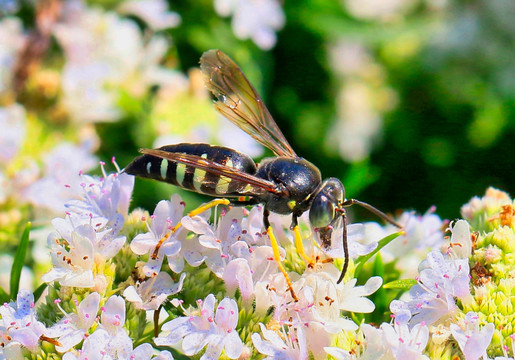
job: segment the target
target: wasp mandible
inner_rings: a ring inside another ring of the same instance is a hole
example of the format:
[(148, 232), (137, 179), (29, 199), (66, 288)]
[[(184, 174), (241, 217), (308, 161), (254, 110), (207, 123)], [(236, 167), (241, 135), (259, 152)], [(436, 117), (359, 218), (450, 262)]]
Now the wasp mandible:
[[(288, 275), (281, 262), (278, 244), (269, 221), (269, 213), (292, 214), (291, 228), (294, 232), (297, 251), (308, 264), (312, 261), (304, 252), (297, 218), (309, 210), (309, 220), (323, 249), (331, 247), (331, 235), (336, 227), (343, 226), (343, 249), (345, 260), (338, 282), (342, 281), (348, 267), (349, 259), (347, 240), (346, 208), (356, 203), (396, 226), (402, 227), (388, 216), (369, 204), (353, 199), (346, 199), (344, 187), (338, 178), (322, 179), (319, 169), (310, 162), (296, 155), (270, 114), (257, 92), (240, 69), (229, 57), (219, 50), (210, 50), (201, 55), (200, 66), (207, 87), (218, 100), (213, 104), (218, 111), (261, 144), (274, 152), (276, 157), (263, 159), (257, 166), (248, 155), (226, 147), (203, 144), (184, 143), (164, 146), (157, 149), (140, 149), (141, 154), (124, 169), (125, 173), (170, 183), (185, 189), (219, 198), (189, 213), (190, 217), (218, 204), (240, 206), (264, 204), (263, 221), (271, 243), (275, 259), (286, 280), (293, 298), (297, 300)], [(157, 257), (158, 245), (153, 256)]]

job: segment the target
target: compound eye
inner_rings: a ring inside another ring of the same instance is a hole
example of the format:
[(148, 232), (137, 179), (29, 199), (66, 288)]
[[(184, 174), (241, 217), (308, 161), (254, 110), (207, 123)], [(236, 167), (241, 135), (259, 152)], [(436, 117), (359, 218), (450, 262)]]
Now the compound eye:
[(315, 228), (320, 228), (329, 226), (333, 220), (335, 216), (335, 206), (333, 202), (324, 194), (321, 191), (314, 199), (309, 212), (309, 218), (311, 225)]

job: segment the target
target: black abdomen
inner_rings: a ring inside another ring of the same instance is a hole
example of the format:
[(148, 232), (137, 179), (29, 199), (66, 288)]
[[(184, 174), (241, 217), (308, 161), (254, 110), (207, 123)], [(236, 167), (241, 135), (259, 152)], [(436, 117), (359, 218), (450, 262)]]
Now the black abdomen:
[[(175, 185), (185, 189), (213, 196), (239, 196), (245, 193), (245, 188), (247, 184), (222, 176), (215, 174), (187, 165), (164, 159), (150, 155), (143, 155), (138, 157), (127, 166), (124, 171), (129, 174), (141, 177), (154, 179)], [(182, 143), (178, 144), (164, 146), (158, 149), (160, 150), (173, 153), (181, 153), (199, 156), (217, 163), (234, 168), (249, 174), (256, 174), (256, 166), (253, 160), (249, 156), (232, 149), (220, 146), (215, 146), (207, 144), (200, 144)]]

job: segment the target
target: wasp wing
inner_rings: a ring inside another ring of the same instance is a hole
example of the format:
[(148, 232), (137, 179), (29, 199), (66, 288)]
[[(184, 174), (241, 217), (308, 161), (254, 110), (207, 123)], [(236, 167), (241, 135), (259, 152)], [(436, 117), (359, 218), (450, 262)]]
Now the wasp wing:
[(209, 50), (203, 54), (200, 60), (200, 67), (205, 77), (206, 85), (218, 100), (215, 104), (216, 109), (223, 115), (254, 138), (257, 142), (270, 149), (278, 156), (297, 157), (295, 153), (276, 124), (257, 92), (240, 69), (229, 57), (219, 50)]
[(197, 155), (169, 152), (157, 149), (140, 149), (141, 153), (180, 163), (200, 169), (212, 174), (223, 176), (250, 186), (242, 195), (249, 196), (255, 196), (262, 195), (267, 192), (270, 192), (278, 194), (283, 194), (283, 191), (274, 183), (244, 172), (232, 167), (223, 165)]

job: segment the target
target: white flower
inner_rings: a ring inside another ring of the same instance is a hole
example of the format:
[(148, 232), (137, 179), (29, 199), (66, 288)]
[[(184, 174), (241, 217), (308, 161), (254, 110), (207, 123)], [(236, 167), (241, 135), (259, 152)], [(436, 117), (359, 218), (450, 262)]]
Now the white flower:
[(130, 0), (122, 3), (118, 10), (122, 13), (131, 14), (139, 17), (147, 23), (152, 30), (157, 31), (178, 26), (181, 21), (180, 15), (174, 12), (169, 12), (167, 2), (163, 0)]
[(1, 321), (0, 332), (0, 336), (2, 340), (2, 347), (9, 346), (9, 349), (5, 348), (3, 353), (17, 356), (21, 355), (20, 346), (27, 348), (32, 352), (36, 352), (38, 350), (40, 338), (46, 331), (44, 324), (38, 321), (34, 307), (34, 298), (32, 293), (27, 290), (22, 290), (18, 293), (16, 303), (4, 303), (0, 308)]
[(464, 320), (461, 325), (453, 324), (450, 325), (451, 333), (456, 340), (465, 357), (466, 360), (476, 360), (480, 358), (488, 359), (486, 351), (492, 339), (495, 328), (494, 324), (488, 323), (480, 328), (477, 314), (473, 312), (466, 313), (466, 315)]
[(285, 22), (285, 16), (279, 2), (275, 0), (215, 0), (214, 4), (216, 12), (222, 16), (226, 16), (233, 15), (232, 24), (233, 31), (238, 38), (243, 39), (251, 38), (262, 50), (269, 50), (276, 44), (276, 36), (275, 32), (283, 27)]
[(124, 327), (126, 314), (125, 313), (125, 300), (120, 296), (112, 295), (101, 309), (100, 324), (99, 329), (105, 330), (108, 336), (104, 347), (105, 355), (109, 356), (108, 359), (150, 359), (153, 352), (151, 344), (143, 344), (134, 349), (132, 340)]
[(89, 225), (80, 225), (68, 234), (65, 230), (56, 232), (49, 234), (47, 242), (50, 248), (53, 266), (51, 270), (41, 277), (44, 282), (58, 281), (62, 286), (83, 287), (93, 287), (95, 284), (92, 268), (94, 263), (94, 243), (96, 236), (94, 229)]
[(275, 359), (284, 360), (303, 360), (308, 359), (308, 352), (306, 344), (306, 336), (304, 332), (304, 328), (301, 326), (295, 329), (296, 328), (289, 327), (288, 334), (284, 334), (280, 335), (276, 332), (268, 329), (260, 322), (261, 334), (260, 336), (257, 332), (251, 335), (252, 341), (259, 353), (267, 355), (266, 359), (271, 360)]
[[(11, 161), (18, 152), (21, 147), (24, 140), (25, 132), (25, 127), (26, 117), (25, 110), (20, 104), (14, 104), (4, 107), (0, 107), (0, 129), (3, 129), (0, 133), (0, 164), (6, 164)], [(1, 44), (2, 39), (0, 41), (0, 77), (1, 75), (2, 66), (1, 51), (2, 53)], [(0, 80), (0, 92), (1, 90), (1, 78)], [(0, 37), (2, 36), (0, 27)]]
[(58, 341), (62, 345), (56, 346), (56, 350), (60, 352), (65, 352), (86, 338), (89, 330), (96, 321), (97, 314), (100, 302), (100, 296), (98, 293), (94, 292), (85, 297), (77, 307), (77, 313), (67, 314), (65, 312), (65, 317), (46, 331), (44, 335), (51, 337), (58, 337)]
[[(148, 233), (138, 234), (132, 241), (130, 246), (133, 252), (139, 255), (150, 253), (149, 260), (143, 267), (143, 271), (146, 276), (155, 276), (160, 272), (164, 256), (168, 256), (170, 267), (173, 271), (182, 271), (182, 267), (172, 266), (177, 262), (176, 258), (181, 249), (181, 239), (185, 238), (186, 233), (182, 227), (172, 234), (170, 230), (180, 222), (185, 206), (179, 195), (174, 194), (169, 201), (163, 200), (158, 203), (151, 218), (151, 222)], [(157, 245), (159, 245), (157, 256), (153, 256)], [(162, 243), (162, 239), (165, 239)]]
[(201, 246), (200, 250), (201, 254), (210, 270), (218, 277), (222, 277), (225, 268), (234, 255), (231, 250), (232, 246), (241, 239), (242, 232), (241, 221), (243, 214), (243, 209), (239, 208), (233, 208), (224, 215), (220, 216), (216, 225), (209, 224), (205, 218), (200, 216), (188, 217), (183, 217), (182, 222), (183, 226), (187, 229), (198, 235), (198, 242)]
[(243, 348), (243, 344), (238, 334), (235, 330), (238, 322), (238, 308), (235, 301), (225, 297), (219, 304), (215, 313), (214, 309), (216, 301), (214, 295), (210, 294), (206, 298), (204, 302), (199, 299), (199, 313), (184, 317), (177, 318), (164, 324), (161, 329), (163, 333), (169, 333), (166, 335), (161, 334), (154, 341), (159, 346), (172, 346), (178, 343), (182, 340), (182, 349), (185, 355), (190, 356), (199, 353), (207, 344), (207, 349), (200, 359), (203, 360), (213, 359), (218, 359), (222, 351), (225, 350), (225, 355), (231, 359), (235, 359), (239, 357)]
[(144, 310), (157, 310), (162, 303), (171, 295), (181, 292), (184, 279), (186, 274), (182, 273), (178, 282), (176, 284), (167, 272), (161, 272), (156, 276), (148, 279), (142, 282), (137, 283), (136, 286), (129, 286), (124, 290), (123, 295), (126, 299), (134, 304), (136, 308)]
[(467, 221), (463, 220), (459, 220), (452, 224), (449, 229), (452, 233), (450, 241), (449, 252), (452, 252), (457, 258), (467, 259), (471, 256), (472, 252), (472, 245), (470, 227)]
[(411, 325), (423, 322), (430, 325), (451, 315), (458, 309), (454, 298), (460, 299), (464, 303), (471, 301), (472, 297), (470, 291), (469, 266), (468, 259), (453, 259), (448, 257), (444, 257), (439, 251), (432, 251), (427, 255), (427, 259), (420, 264), (420, 270), (419, 283), (415, 285), (409, 290), (409, 299), (406, 303), (406, 307), (413, 316)]
[(357, 279), (354, 278), (345, 283), (343, 287), (338, 289), (338, 301), (340, 309), (352, 312), (369, 313), (374, 311), (375, 307), (374, 303), (365, 297), (374, 293), (381, 287), (383, 279), (377, 276), (375, 276), (368, 279), (364, 286), (356, 286)]
[(352, 352), (335, 347), (328, 347), (324, 348), (325, 352), (338, 360), (349, 360), (353, 359), (368, 360), (377, 360), (375, 359), (388, 360), (395, 358), (383, 340), (383, 331), (368, 324), (364, 323), (359, 327), (365, 338), (360, 343), (359, 348), (363, 349), (361, 353)]
[(76, 194), (77, 200), (70, 200), (64, 205), (67, 211), (78, 215), (89, 223), (93, 224), (97, 229), (112, 230), (112, 237), (116, 236), (123, 226), (125, 217), (127, 213), (134, 183), (134, 177), (124, 173), (112, 173), (103, 178), (93, 177), (86, 175), (82, 175), (80, 185), (81, 191)]
[(90, 335), (84, 339), (81, 350), (78, 351), (72, 350), (64, 354), (62, 358), (64, 360), (101, 360), (105, 359), (105, 347), (109, 340), (109, 335), (104, 329), (98, 329)]
[(423, 323), (418, 323), (410, 329), (409, 325), (410, 315), (408, 311), (407, 313), (395, 317), (394, 325), (383, 323), (380, 328), (383, 332), (383, 339), (385, 340), (387, 347), (392, 352), (396, 359), (410, 359), (429, 360), (429, 358), (422, 354), (429, 340), (429, 328)]

